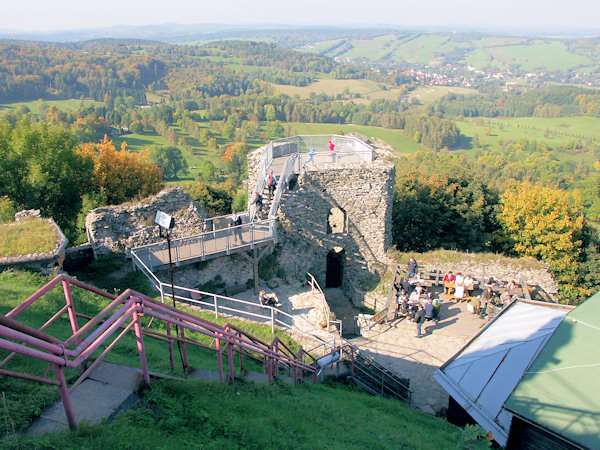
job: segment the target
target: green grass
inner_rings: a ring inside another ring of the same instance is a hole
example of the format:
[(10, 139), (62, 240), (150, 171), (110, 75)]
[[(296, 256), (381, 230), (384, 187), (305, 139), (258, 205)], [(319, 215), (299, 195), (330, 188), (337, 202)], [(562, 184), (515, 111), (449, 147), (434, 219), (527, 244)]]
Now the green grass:
[(491, 263), (501, 265), (517, 267), (524, 269), (530, 269), (537, 270), (546, 268), (546, 264), (533, 258), (513, 258), (494, 253), (466, 253), (453, 250), (435, 250), (423, 253), (411, 252), (400, 252), (392, 248), (387, 255), (397, 264), (406, 265), (411, 256), (417, 260), (421, 266), (425, 265), (434, 266), (449, 263), (463, 263), (468, 260), (472, 264), (482, 264)]
[[(401, 90), (392, 88), (388, 89), (383, 89), (383, 84), (369, 80), (352, 80), (323, 78), (316, 81), (307, 86), (302, 87), (287, 85), (272, 84), (277, 90), (292, 97), (297, 95), (301, 98), (309, 98), (311, 93), (322, 94), (333, 96), (340, 94), (346, 89), (352, 94), (360, 94), (360, 99), (369, 101), (376, 99), (397, 99), (400, 94)], [(358, 99), (351, 99), (354, 101), (360, 100)]]
[(347, 135), (355, 132), (368, 137), (367, 138), (380, 140), (393, 147), (394, 153), (398, 155), (420, 151), (429, 151), (424, 147), (409, 139), (402, 134), (400, 130), (396, 130), (370, 126), (346, 124), (339, 125), (333, 124), (290, 123), (290, 127), (295, 133), (300, 135), (321, 134), (337, 134), (341, 131)]
[[(481, 123), (473, 119), (466, 119), (462, 121), (455, 121), (461, 132), (470, 141), (476, 133), (482, 147), (489, 150), (501, 150), (499, 139), (504, 142), (525, 139), (531, 141), (546, 142), (549, 147), (559, 159), (566, 160), (572, 159), (581, 162), (593, 163), (599, 157), (585, 150), (586, 142), (590, 142), (597, 147), (600, 143), (600, 119), (591, 117), (566, 117), (562, 118), (483, 118)], [(578, 141), (581, 140), (584, 146), (584, 151), (574, 153), (558, 150), (560, 145), (568, 141)], [(468, 146), (464, 147), (468, 154), (473, 154), (476, 150)]]
[[(58, 390), (53, 386), (2, 376), (0, 380), (0, 392), (5, 393), (5, 416), (12, 421), (17, 432), (26, 429), (34, 418), (58, 399)], [(49, 278), (34, 273), (5, 271), (0, 274), (0, 313), (5, 314), (19, 304), (47, 282)], [(64, 296), (60, 283), (16, 318), (23, 323), (38, 328), (64, 305)], [(171, 370), (169, 362), (168, 349), (165, 343), (145, 337), (148, 364), (151, 371), (179, 376), (183, 376), (176, 354), (176, 370)], [(300, 346), (278, 329), (275, 335), (271, 334), (270, 326), (221, 317), (217, 321), (210, 313), (198, 313), (198, 315), (210, 321), (222, 324), (227, 321), (269, 342), (276, 336), (296, 352)], [(123, 338), (108, 355), (105, 359), (111, 362), (139, 367), (139, 358), (134, 337), (130, 334)], [(76, 312), (94, 316), (108, 303), (106, 299), (76, 287), (72, 287)], [(188, 346), (188, 359), (191, 366), (216, 371), (218, 367), (215, 351)], [(19, 355), (3, 368), (39, 376), (43, 376), (48, 366), (39, 361)], [(63, 317), (46, 329), (47, 333), (63, 340), (72, 334), (67, 317)], [(0, 425), (0, 436), (6, 436), (12, 429), (11, 421), (1, 420)], [(186, 332), (186, 335), (207, 345), (211, 343), (211, 339), (193, 332)], [(262, 370), (262, 366), (246, 357), (244, 366), (252, 370)], [(68, 382), (74, 381), (79, 375), (78, 370), (69, 369), (64, 372)], [(154, 320), (151, 329), (165, 333), (165, 325)], [(106, 346), (102, 346), (92, 357), (97, 357)], [(4, 358), (9, 352), (1, 350), (0, 359)], [(239, 374), (239, 360), (235, 358), (236, 370)], [(79, 319), (80, 326), (85, 323), (84, 319)], [(145, 326), (150, 322), (144, 317)], [(228, 364), (225, 354), (224, 364)], [(110, 270), (106, 265), (103, 269)]]
[[(163, 448), (204, 448), (208, 449), (241, 448), (261, 449), (268, 448), (292, 448), (306, 449), (325, 448), (356, 449), (367, 448), (382, 449), (413, 448), (462, 448), (465, 433), (443, 420), (414, 411), (397, 401), (383, 399), (343, 387), (305, 384), (297, 387), (279, 383), (271, 387), (240, 382), (228, 385), (197, 381), (185, 383), (164, 381), (154, 383), (151, 390), (147, 391), (138, 407), (120, 415), (110, 424), (80, 427), (77, 431), (38, 439), (24, 439), (19, 442), (23, 448)], [(467, 444), (481, 449), (486, 443), (480, 441)]]
[(408, 94), (410, 97), (418, 100), (422, 103), (432, 103), (447, 94), (452, 93), (469, 96), (478, 93), (475, 89), (445, 86), (422, 86), (412, 91)]
[[(25, 105), (33, 113), (40, 114), (42, 105), (55, 105), (60, 111), (71, 111), (79, 109), (82, 101), (78, 99), (58, 100), (51, 99), (45, 100), (39, 99), (34, 101), (22, 102), (8, 103), (0, 104), (0, 112), (15, 110), (21, 105)], [(87, 99), (83, 101), (85, 106), (96, 105), (103, 105), (103, 102), (94, 101), (94, 100)]]
[(29, 218), (7, 224), (0, 224), (0, 257), (7, 257), (30, 254), (43, 253), (49, 252), (56, 247), (58, 240), (58, 236), (56, 231), (52, 225), (45, 220)]
[(132, 151), (142, 151), (154, 145), (167, 146), (171, 145), (166, 139), (154, 133), (148, 132), (143, 132), (139, 134), (135, 133), (127, 134), (114, 138), (114, 143), (116, 148), (119, 149), (122, 142), (127, 142), (127, 148)]

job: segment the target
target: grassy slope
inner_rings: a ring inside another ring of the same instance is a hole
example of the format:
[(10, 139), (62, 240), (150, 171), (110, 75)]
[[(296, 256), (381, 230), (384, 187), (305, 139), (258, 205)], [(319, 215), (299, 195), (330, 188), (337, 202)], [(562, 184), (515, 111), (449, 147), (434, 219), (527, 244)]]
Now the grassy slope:
[[(597, 144), (600, 139), (600, 119), (589, 117), (570, 117), (566, 118), (527, 118), (483, 119), (483, 124), (479, 125), (472, 119), (455, 122), (464, 136), (471, 138), (477, 133), (481, 145), (485, 148), (500, 150), (499, 137), (504, 141), (523, 139), (534, 140), (540, 142), (545, 141), (551, 149), (555, 150), (555, 155), (560, 159), (573, 159), (593, 163), (599, 156), (585, 152), (574, 154), (569, 154), (556, 150), (559, 145), (567, 141), (582, 140), (585, 146), (586, 139), (590, 139)], [(489, 135), (484, 135), (486, 127), (490, 129)], [(551, 132), (545, 137), (546, 129)]]
[[(328, 56), (337, 56), (342, 59), (349, 58), (358, 60), (365, 59), (382, 62), (386, 58), (396, 62), (404, 61), (420, 64), (436, 63), (441, 56), (459, 48), (466, 49), (465, 58), (458, 62), (482, 68), (490, 66), (500, 70), (505, 70), (511, 66), (517, 66), (524, 71), (539, 71), (572, 70), (584, 67), (588, 70), (598, 69), (598, 62), (594, 59), (577, 53), (569, 49), (565, 43), (555, 40), (489, 36), (464, 42), (453, 41), (443, 34), (414, 34), (408, 36), (401, 34), (389, 34), (368, 39), (346, 39), (347, 45), (335, 49), (327, 53)], [(332, 47), (339, 39), (314, 44), (308, 51), (321, 52)]]
[(81, 428), (76, 432), (20, 443), (27, 448), (119, 448), (125, 445), (131, 448), (251, 448), (255, 449), (272, 448), (357, 448), (456, 448), (459, 441), (460, 430), (440, 419), (416, 412), (396, 401), (382, 399), (348, 389), (308, 384), (296, 387), (282, 384), (267, 386), (239, 383), (230, 386), (203, 382), (178, 383), (174, 382), (155, 383), (138, 408), (120, 415), (109, 425)]
[[(41, 111), (41, 107), (44, 102), (47, 105), (55, 105), (60, 111), (70, 111), (77, 110), (81, 104), (81, 99), (56, 100), (50, 99), (48, 100), (39, 100), (24, 102), (20, 102), (0, 104), (0, 112), (4, 112), (16, 109), (20, 105), (26, 105), (32, 113), (39, 114)], [(96, 105), (101, 105), (104, 103), (91, 100), (84, 100), (85, 106)]]
[[(153, 381), (151, 389), (146, 391), (142, 402), (136, 409), (119, 415), (110, 425), (82, 426), (76, 431), (37, 439), (23, 439), (17, 442), (12, 432), (11, 421), (17, 432), (26, 428), (31, 420), (58, 398), (57, 388), (2, 376), (0, 380), (0, 387), (6, 398), (5, 421), (0, 421), (0, 434), (6, 436), (0, 443), (1, 447), (48, 448), (229, 448), (247, 447), (254, 448), (290, 447), (297, 448), (387, 448), (442, 448), (455, 447), (462, 436), (460, 430), (440, 419), (417, 412), (396, 401), (369, 396), (353, 386), (307, 384), (295, 387), (280, 383), (272, 387), (243, 383), (224, 385), (200, 381), (180, 382)], [(3, 272), (0, 276), (0, 309), (4, 314), (48, 280), (44, 277), (28, 273)], [(38, 327), (62, 302), (60, 289), (56, 289), (19, 318)], [(164, 345), (145, 338), (151, 370), (169, 371)], [(134, 341), (130, 337), (125, 344), (119, 344), (108, 360), (136, 366), (138, 364)], [(100, 309), (106, 302), (74, 288), (77, 310), (90, 314)], [(216, 359), (212, 351), (190, 352), (192, 366), (216, 370)], [(10, 368), (42, 375), (47, 366), (18, 357), (9, 364)], [(50, 330), (52, 335), (63, 338), (69, 334), (67, 320)], [(270, 335), (268, 327), (253, 323), (249, 331), (267, 339)], [(67, 375), (72, 381), (78, 374), (70, 370)]]

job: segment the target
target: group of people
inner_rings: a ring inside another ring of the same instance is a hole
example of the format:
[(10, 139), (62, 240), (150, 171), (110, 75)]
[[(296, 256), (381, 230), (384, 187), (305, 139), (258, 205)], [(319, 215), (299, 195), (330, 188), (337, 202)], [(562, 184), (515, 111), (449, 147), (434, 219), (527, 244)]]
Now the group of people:
[(463, 276), (459, 271), (455, 276), (451, 270), (444, 276), (443, 283), (444, 281), (445, 294), (452, 295), (455, 302), (456, 301), (462, 301), (469, 297), (471, 297), (473, 292), (477, 286), (476, 280), (468, 274)]
[(461, 273), (454, 274), (450, 271), (444, 276), (445, 293), (453, 295), (454, 301), (460, 301), (467, 300), (471, 308), (472, 312), (482, 318), (486, 317), (492, 317), (497, 309), (507, 305), (515, 297), (519, 295), (519, 288), (514, 279), (507, 283), (501, 280), (495, 280), (492, 278), (488, 278), (483, 281), (482, 293), (474, 297), (473, 293), (476, 288), (478, 283), (471, 276), (467, 275), (463, 277)]

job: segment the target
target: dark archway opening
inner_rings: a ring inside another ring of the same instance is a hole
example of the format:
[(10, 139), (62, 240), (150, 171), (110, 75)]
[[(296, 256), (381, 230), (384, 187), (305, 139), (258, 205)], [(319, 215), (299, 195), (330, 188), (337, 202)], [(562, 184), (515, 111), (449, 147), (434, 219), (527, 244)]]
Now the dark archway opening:
[(341, 287), (343, 280), (343, 264), (345, 257), (345, 250), (339, 247), (337, 247), (331, 250), (330, 250), (327, 256), (326, 277), (326, 288), (334, 288)]

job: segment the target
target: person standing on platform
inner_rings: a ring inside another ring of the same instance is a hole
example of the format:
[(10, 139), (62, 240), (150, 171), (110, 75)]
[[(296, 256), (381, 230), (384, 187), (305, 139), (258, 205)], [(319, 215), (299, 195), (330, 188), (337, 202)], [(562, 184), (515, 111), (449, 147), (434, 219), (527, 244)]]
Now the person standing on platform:
[(414, 257), (410, 257), (407, 267), (407, 277), (412, 278), (416, 277), (417, 272), (419, 267), (417, 262)]
[(421, 329), (422, 325), (425, 321), (426, 320), (425, 313), (423, 306), (419, 303), (418, 306), (418, 310), (415, 315), (414, 318), (414, 323), (416, 324), (417, 330), (417, 338), (421, 338), (422, 337), (422, 333)]
[(234, 244), (237, 244), (239, 240), (239, 242), (244, 243), (240, 226), (242, 225), (242, 218), (233, 210), (229, 223), (229, 227), (233, 227)]
[(309, 157), (307, 161), (305, 163), (303, 167), (307, 167), (305, 166), (309, 163), (315, 164), (314, 161), (315, 149), (313, 148), (311, 148), (308, 153)]
[(335, 144), (330, 140), (329, 142), (328, 140), (329, 148), (332, 158), (332, 162), (335, 163), (336, 161), (336, 157)]
[(277, 180), (273, 173), (272, 169), (268, 176), (266, 181), (268, 189), (269, 195), (269, 199), (271, 199), (276, 188), (277, 184)]

